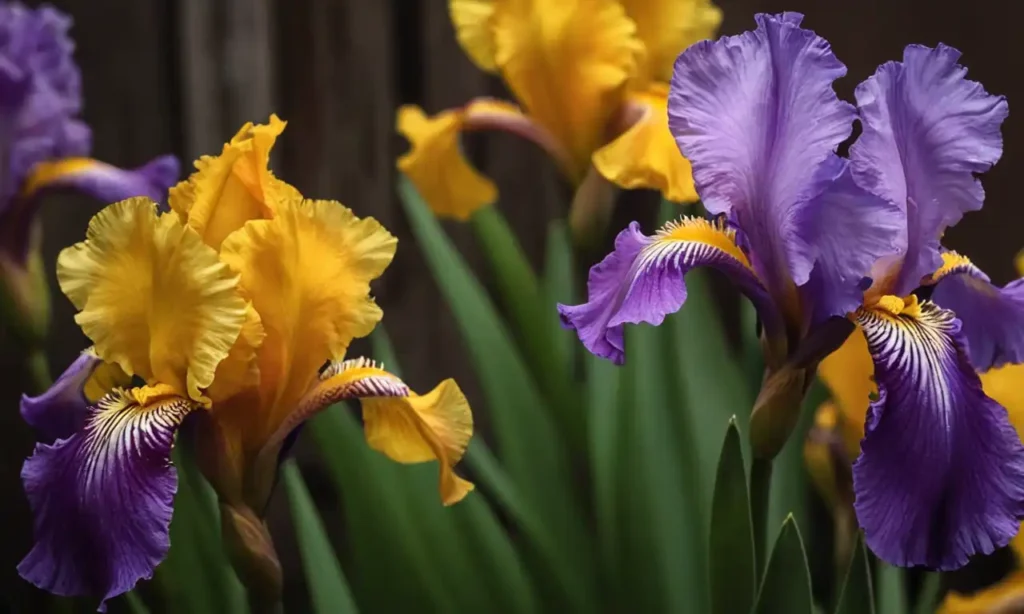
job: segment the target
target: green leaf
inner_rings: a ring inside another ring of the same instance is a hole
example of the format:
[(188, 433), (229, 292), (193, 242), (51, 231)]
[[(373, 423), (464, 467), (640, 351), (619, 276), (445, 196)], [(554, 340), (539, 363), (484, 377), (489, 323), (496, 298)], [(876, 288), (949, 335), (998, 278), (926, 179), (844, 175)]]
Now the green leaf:
[(933, 614), (938, 607), (942, 597), (942, 589), (941, 574), (937, 572), (925, 572), (914, 612), (916, 614)]
[(749, 612), (755, 598), (756, 586), (754, 548), (751, 516), (741, 444), (741, 439), (736, 420), (731, 419), (728, 426), (717, 469), (712, 511), (709, 555), (710, 559), (710, 579), (712, 612), (719, 614), (732, 614), (738, 612)]
[[(456, 319), (464, 343), (476, 368), (487, 404), (488, 415), (493, 423), (500, 460), (527, 505), (541, 516), (550, 536), (558, 540), (556, 544), (537, 545), (544, 550), (558, 549), (571, 554), (574, 564), (562, 573), (591, 577), (588, 570), (592, 563), (592, 548), (580, 519), (585, 517), (583, 507), (576, 498), (583, 485), (571, 472), (567, 447), (552, 420), (552, 412), (534, 381), (507, 328), (482, 287), (410, 182), (402, 177), (399, 189), (408, 219), (434, 277)], [(594, 590), (588, 588), (580, 595), (592, 597)]]
[(795, 519), (791, 516), (786, 518), (770, 555), (758, 598), (754, 610), (754, 614), (810, 614), (814, 609), (809, 571), (802, 539)]
[(281, 477), (288, 495), (293, 523), (314, 610), (320, 614), (354, 614), (358, 611), (339, 563), (331, 547), (329, 539), (299, 470), (294, 461), (290, 460), (281, 465)]
[(867, 554), (862, 540), (858, 537), (840, 596), (837, 603), (836, 614), (875, 614), (873, 589), (871, 579), (871, 572), (868, 562)]
[(149, 610), (140, 596), (134, 591), (125, 594), (124, 599), (130, 612), (133, 614), (150, 614)]
[[(565, 221), (557, 218), (549, 223), (546, 245), (543, 284), (547, 304), (553, 306), (559, 304), (577, 304), (576, 282), (574, 278), (574, 263), (571, 239)], [(556, 314), (546, 320), (551, 328), (548, 332), (561, 355), (568, 359), (574, 356), (578, 342), (572, 331), (563, 329)]]
[(908, 598), (903, 570), (879, 560), (876, 566), (876, 576), (878, 596), (878, 614), (909, 614), (909, 607)]

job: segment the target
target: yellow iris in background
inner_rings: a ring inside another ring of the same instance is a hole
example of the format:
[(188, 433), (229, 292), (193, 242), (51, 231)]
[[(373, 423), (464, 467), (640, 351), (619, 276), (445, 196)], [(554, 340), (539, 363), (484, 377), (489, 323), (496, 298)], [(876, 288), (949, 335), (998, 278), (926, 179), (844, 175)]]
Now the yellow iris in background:
[(463, 158), (459, 143), (460, 132), (499, 128), (530, 139), (548, 151), (574, 186), (580, 186), (592, 167), (610, 181), (624, 188), (654, 188), (676, 203), (697, 200), (689, 163), (679, 152), (667, 126), (667, 84), (675, 58), (686, 46), (713, 35), (721, 19), (721, 11), (706, 0), (449, 0), (450, 12), (459, 42), (478, 68), (500, 76), (522, 106), (483, 97), (429, 118), (418, 106), (404, 106), (398, 112), (397, 129), (412, 142), (412, 149), (398, 160), (398, 166), (412, 181), (437, 215), (465, 220), (476, 210), (497, 200), (497, 187)]
[(170, 212), (160, 214), (154, 202), (144, 198), (128, 199), (105, 208), (90, 223), (86, 241), (63, 251), (57, 264), (60, 286), (79, 310), (76, 320), (94, 343), (97, 356), (147, 383), (129, 394), (135, 412), (171, 399), (183, 400), (209, 417), (200, 431), (202, 462), (225, 504), (243, 503), (259, 511), (269, 495), (284, 439), (306, 418), (340, 399), (361, 398), (368, 443), (399, 462), (441, 461), (441, 499), (450, 504), (460, 500), (473, 486), (452, 473), (473, 432), (470, 409), (458, 386), (450, 379), (422, 397), (410, 391), (402, 381), (370, 361), (344, 359), (351, 340), (368, 335), (383, 316), (370, 294), (370, 282), (382, 274), (394, 256), (397, 240), (372, 218), (361, 219), (338, 202), (305, 199), (295, 188), (276, 178), (268, 169), (270, 150), (286, 124), (273, 115), (268, 125), (245, 125), (217, 157), (205, 157), (196, 162), (196, 173), (170, 191)]

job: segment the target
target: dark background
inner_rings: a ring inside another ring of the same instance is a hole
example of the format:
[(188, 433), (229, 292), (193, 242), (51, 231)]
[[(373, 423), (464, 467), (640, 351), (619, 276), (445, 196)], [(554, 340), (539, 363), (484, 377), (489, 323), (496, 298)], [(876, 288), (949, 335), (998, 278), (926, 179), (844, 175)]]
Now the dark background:
[[(72, 15), (86, 103), (84, 117), (94, 131), (94, 157), (122, 166), (138, 166), (157, 154), (172, 152), (182, 157), (186, 173), (199, 154), (215, 154), (245, 121), (263, 121), (274, 111), (290, 124), (276, 146), (275, 172), (310, 197), (338, 199), (361, 215), (374, 215), (400, 239), (397, 259), (374, 288), (407, 380), (414, 389), (425, 389), (444, 377), (457, 377), (472, 400), (480, 398), (453, 322), (418, 252), (396, 201), (394, 161), (407, 147), (394, 130), (395, 109), (402, 103), (418, 103), (430, 114), (480, 95), (507, 95), (501, 82), (476, 70), (457, 45), (443, 0), (67, 0), (52, 3)], [(1018, 193), (1024, 145), (1024, 95), (1024, 58), (1017, 36), (1022, 30), (1010, 0), (859, 0), (850, 3), (831, 0), (719, 0), (725, 16), (720, 33), (731, 34), (752, 28), (755, 12), (791, 10), (806, 13), (805, 25), (827, 38), (850, 73), (837, 84), (841, 96), (851, 101), (853, 88), (883, 61), (900, 59), (905, 44), (944, 42), (960, 49), (971, 78), (1009, 99), (1011, 114), (1004, 126), (1004, 158), (984, 179), (988, 205), (947, 234), (946, 245), (967, 253), (1000, 284), (1013, 277), (1012, 258), (1024, 244)], [(481, 169), (496, 180), (502, 192), (502, 206), (534, 263), (540, 263), (547, 220), (565, 214), (566, 200), (554, 168), (535, 147), (503, 134), (471, 139), (469, 147)], [(3, 448), (2, 492), (8, 493), (0, 561), (3, 593), (20, 584), (10, 571), (27, 549), (29, 530), (20, 489), (12, 485), (31, 444), (24, 438)], [(51, 270), (58, 250), (83, 238), (87, 222), (102, 204), (68, 195), (47, 201), (44, 211), (46, 256)], [(73, 321), (71, 306), (54, 285), (54, 313), (49, 345), (52, 371), (57, 374), (88, 344)], [(451, 233), (471, 262), (480, 260), (467, 228), (451, 225)], [(15, 393), (4, 394), (4, 424), (19, 430), (11, 401)], [(285, 568), (297, 572), (299, 564), (285, 548)], [(4, 380), (14, 379), (15, 365), (4, 365)]]

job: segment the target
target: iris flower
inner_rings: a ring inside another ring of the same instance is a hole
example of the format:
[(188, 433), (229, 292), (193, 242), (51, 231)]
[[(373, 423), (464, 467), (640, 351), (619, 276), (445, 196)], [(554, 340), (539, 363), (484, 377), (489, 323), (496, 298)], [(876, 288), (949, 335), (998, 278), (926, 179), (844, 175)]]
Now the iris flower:
[(411, 141), (412, 149), (398, 160), (398, 167), (412, 180), (436, 214), (462, 220), (497, 198), (497, 187), (464, 159), (459, 144), (459, 133), (496, 128), (528, 138), (549, 153), (573, 186), (582, 183), (592, 165), (607, 179), (626, 188), (655, 188), (675, 202), (695, 200), (689, 165), (674, 146), (666, 125), (667, 81), (675, 55), (690, 44), (714, 34), (722, 15), (708, 0), (448, 0), (458, 40), (472, 61), (482, 70), (501, 76), (522, 107), (492, 98), (476, 98), (464, 106), (427, 117), (418, 106), (404, 106), (398, 112), (397, 129)]
[(5, 285), (22, 314), (38, 308), (28, 271), (31, 259), (37, 256), (40, 238), (35, 220), (41, 194), (48, 189), (74, 188), (107, 202), (140, 195), (159, 200), (165, 199), (167, 188), (177, 180), (179, 169), (174, 156), (160, 156), (139, 169), (128, 171), (88, 158), (91, 142), (90, 129), (77, 117), (82, 107), (80, 74), (72, 56), (74, 46), (67, 33), (71, 23), (68, 17), (48, 6), (32, 10), (18, 3), (0, 2), (0, 120), (5, 125), (0, 140), (0, 266), (0, 285)]
[[(683, 275), (695, 266), (712, 266), (731, 276), (756, 305), (764, 325), (768, 365), (781, 360), (814, 366), (801, 358), (809, 331), (840, 316), (857, 327), (847, 344), (860, 343), (879, 389), (867, 416), (861, 452), (853, 467), (856, 516), (871, 550), (894, 565), (952, 569), (964, 565), (970, 555), (1007, 545), (1024, 517), (1024, 448), (1000, 404), (985, 394), (975, 369), (1020, 360), (1021, 305), (1016, 284), (999, 289), (963, 257), (942, 250), (939, 241), (944, 229), (983, 204), (983, 190), (974, 175), (990, 168), (1002, 154), (1001, 124), (1007, 113), (1007, 103), (966, 78), (956, 49), (907, 46), (902, 62), (887, 62), (856, 89), (857, 107), (838, 100), (831, 83), (846, 72), (826, 41), (800, 25), (803, 16), (787, 13), (775, 16), (758, 15), (756, 31), (692, 46), (677, 59), (669, 102), (669, 124), (683, 154), (692, 162), (698, 194), (717, 221), (683, 218), (648, 238), (633, 224), (619, 235), (614, 252), (590, 271), (588, 303), (559, 307), (563, 319), (592, 353), (622, 363), (624, 323), (659, 323), (686, 300)], [(835, 152), (850, 136), (855, 118), (864, 128), (845, 159)], [(912, 293), (923, 285), (934, 290), (934, 302), (919, 299)]]
[(176, 433), (188, 416), (196, 414), (202, 468), (217, 490), (224, 512), (264, 510), (284, 441), (303, 421), (334, 402), (360, 398), (368, 444), (403, 464), (439, 459), (441, 499), (448, 505), (461, 499), (473, 486), (452, 473), (470, 438), (473, 422), (467, 402), (452, 379), (422, 397), (371, 360), (345, 358), (351, 340), (369, 334), (383, 314), (370, 296), (370, 284), (392, 260), (397, 240), (372, 218), (360, 219), (338, 202), (304, 199), (295, 188), (275, 178), (267, 168), (269, 151), (285, 124), (272, 115), (269, 125), (245, 125), (218, 156), (197, 160), (197, 172), (170, 191), (171, 211), (162, 214), (148, 198), (133, 198), (110, 205), (92, 218), (85, 241), (62, 251), (57, 264), (60, 287), (79, 311), (75, 319), (95, 345), (78, 359), (45, 395), (23, 399), (22, 414), (42, 438), (21, 473), (35, 518), (35, 546), (18, 567), (23, 578), (59, 595), (100, 595), (105, 600), (131, 589), (140, 578), (148, 578), (165, 555), (177, 477), (169, 457)]

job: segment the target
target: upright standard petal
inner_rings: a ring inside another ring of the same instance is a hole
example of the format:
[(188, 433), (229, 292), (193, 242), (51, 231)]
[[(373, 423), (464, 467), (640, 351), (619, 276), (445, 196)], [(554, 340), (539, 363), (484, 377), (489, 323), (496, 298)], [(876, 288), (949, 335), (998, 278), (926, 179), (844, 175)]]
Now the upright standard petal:
[(627, 82), (634, 73), (643, 47), (635, 32), (635, 26), (616, 0), (522, 0), (496, 3), (493, 18), (495, 41), (495, 61), (509, 87), (531, 117), (560, 142), (569, 153), (571, 164), (567, 171), (572, 181), (579, 182), (588, 168), (592, 153), (603, 144), (608, 123), (619, 104)]
[(459, 43), (474, 63), (483, 70), (489, 72), (496, 72), (497, 68), (495, 61), (495, 47), (493, 27), (493, 18), (495, 7), (495, 0), (449, 0), (449, 10)]
[(886, 296), (876, 307), (859, 310), (855, 318), (863, 329), (873, 359), (879, 396), (869, 409), (862, 452), (854, 466), (855, 509), (868, 546), (889, 564), (951, 570), (965, 565), (971, 555), (990, 552), (1009, 543), (1024, 516), (1024, 448), (1003, 407), (983, 393), (982, 386), (968, 358), (955, 314), (932, 303)]
[(120, 388), (91, 408), (83, 430), (51, 445), (40, 443), (21, 471), (26, 491), (35, 519), (35, 545), (17, 568), (22, 577), (39, 587), (62, 596), (102, 595), (101, 612), (105, 601), (132, 589), (138, 580), (148, 578), (165, 556), (169, 546), (168, 531), (172, 513), (172, 502), (177, 486), (177, 475), (169, 460), (175, 433), (185, 416), (196, 407), (192, 402), (161, 390), (123, 392)]
[(623, 121), (628, 127), (611, 142), (597, 151), (593, 157), (594, 167), (608, 180), (627, 189), (647, 188), (659, 190), (666, 199), (679, 203), (695, 202), (698, 198), (694, 187), (690, 164), (682, 155), (675, 144), (667, 125), (667, 84), (655, 83), (644, 91), (631, 94), (622, 109)]
[(673, 63), (680, 53), (695, 42), (713, 37), (722, 20), (722, 11), (709, 0), (620, 0), (630, 18), (635, 22), (638, 36), (644, 44), (645, 52), (639, 75), (642, 80), (668, 81), (671, 77)]
[(559, 305), (558, 308), (564, 328), (574, 329), (585, 347), (594, 354), (620, 365), (625, 362), (624, 323), (661, 325), (665, 316), (678, 310), (686, 299), (685, 274), (695, 267), (708, 266), (722, 271), (754, 302), (767, 329), (778, 331), (781, 324), (765, 289), (751, 268), (746, 256), (735, 242), (735, 232), (719, 221), (713, 222), (699, 218), (684, 218), (680, 221), (668, 223), (652, 237), (644, 235), (635, 221), (618, 235), (613, 252), (591, 269), (588, 281), (588, 302), (577, 306)]
[(928, 283), (937, 284), (931, 299), (940, 306), (953, 311), (962, 322), (962, 332), (966, 339), (971, 362), (977, 370), (982, 371), (1010, 364), (1024, 363), (1024, 279), (1020, 279), (1000, 288), (991, 283), (989, 277), (967, 258), (954, 252), (943, 252), (943, 266), (928, 279)]
[(317, 379), (318, 369), (329, 359), (343, 356), (352, 340), (369, 334), (383, 315), (371, 297), (369, 283), (383, 272), (394, 256), (397, 240), (372, 218), (360, 219), (339, 203), (330, 201), (294, 200), (280, 203), (274, 219), (249, 222), (241, 231), (232, 235), (222, 244), (221, 258), (241, 276), (241, 285), (261, 318), (266, 335), (257, 352), (260, 381), (259, 411), (248, 411), (239, 417), (247, 421), (236, 426), (244, 433), (249, 446), (261, 447)]
[(238, 292), (238, 279), (196, 232), (182, 225), (174, 214), (157, 215), (154, 202), (136, 197), (110, 206), (99, 212), (90, 223), (85, 241), (62, 251), (57, 261), (57, 275), (60, 287), (79, 311), (75, 319), (94, 343), (97, 354), (104, 360), (118, 364), (126, 373), (140, 376), (148, 382), (170, 384), (184, 396), (204, 401), (202, 390), (211, 385), (217, 365), (227, 356), (245, 321), (246, 303)]
[(855, 182), (847, 161), (835, 155), (831, 155), (819, 168), (817, 180), (824, 181), (825, 190), (813, 199), (813, 205), (800, 212), (809, 218), (799, 224), (805, 233), (802, 239), (806, 244), (815, 246), (817, 254), (809, 283), (802, 288), (803, 303), (809, 306), (811, 322), (820, 322), (831, 316), (845, 315), (857, 309), (870, 282), (868, 276), (877, 261), (900, 253), (900, 241), (906, 222), (903, 210), (893, 203), (867, 192)]
[(778, 301), (789, 309), (794, 301), (793, 284), (802, 285), (808, 281), (817, 254), (804, 225), (813, 222), (815, 216), (806, 211), (829, 178), (817, 169), (853, 131), (854, 108), (838, 99), (831, 84), (847, 71), (825, 40), (799, 26), (802, 15), (787, 13), (777, 16), (757, 15), (757, 30), (715, 41), (698, 42), (681, 54), (676, 62), (668, 104), (669, 124), (680, 150), (691, 161), (697, 190), (706, 208), (714, 214), (729, 213), (748, 239), (752, 265)]
[(166, 202), (169, 188), (177, 181), (180, 169), (177, 158), (171, 155), (159, 156), (140, 168), (126, 170), (89, 158), (71, 158), (42, 162), (36, 165), (22, 189), (22, 198), (34, 198), (40, 190), (67, 188), (77, 189), (107, 204), (138, 196), (161, 202)]
[(264, 125), (245, 124), (224, 148), (219, 156), (204, 156), (195, 162), (196, 171), (185, 181), (181, 182), (170, 191), (169, 204), (182, 221), (201, 235), (206, 243), (218, 249), (225, 238), (250, 220), (271, 218), (276, 200), (298, 197), (298, 192), (291, 186), (277, 179), (269, 169), (270, 152), (277, 138), (287, 125), (275, 115), (271, 115), (269, 123)]
[(81, 429), (86, 419), (89, 407), (116, 387), (128, 386), (130, 379), (117, 365), (104, 362), (90, 349), (83, 352), (61, 375), (46, 392), (36, 397), (22, 396), (19, 410), (24, 420), (35, 429), (41, 441), (48, 443), (67, 438)]
[(270, 440), (270, 448), (264, 451), (276, 459), (276, 449), (288, 434), (303, 421), (318, 411), (342, 400), (359, 399), (362, 405), (364, 426), (368, 444), (397, 462), (418, 463), (438, 460), (440, 469), (439, 488), (442, 500), (447, 506), (457, 502), (473, 489), (473, 485), (455, 474), (453, 468), (461, 459), (472, 435), (473, 422), (469, 404), (454, 380), (446, 380), (422, 397), (413, 392), (399, 379), (372, 361), (361, 358), (332, 362), (320, 376), (319, 380)]
[(883, 64), (874, 75), (858, 86), (856, 96), (864, 131), (851, 147), (850, 158), (857, 181), (868, 189), (906, 210), (907, 222), (905, 253), (900, 270), (894, 274), (894, 284), (884, 291), (903, 296), (914, 290), (923, 278), (941, 266), (939, 239), (946, 227), (956, 224), (965, 212), (977, 210), (983, 205), (984, 191), (975, 174), (984, 172), (997, 162), (1002, 152), (1001, 124), (1009, 112), (1004, 97), (989, 95), (980, 84), (966, 79), (966, 69), (958, 64), (959, 51), (941, 44), (934, 49), (917, 45), (907, 46), (902, 61)]

